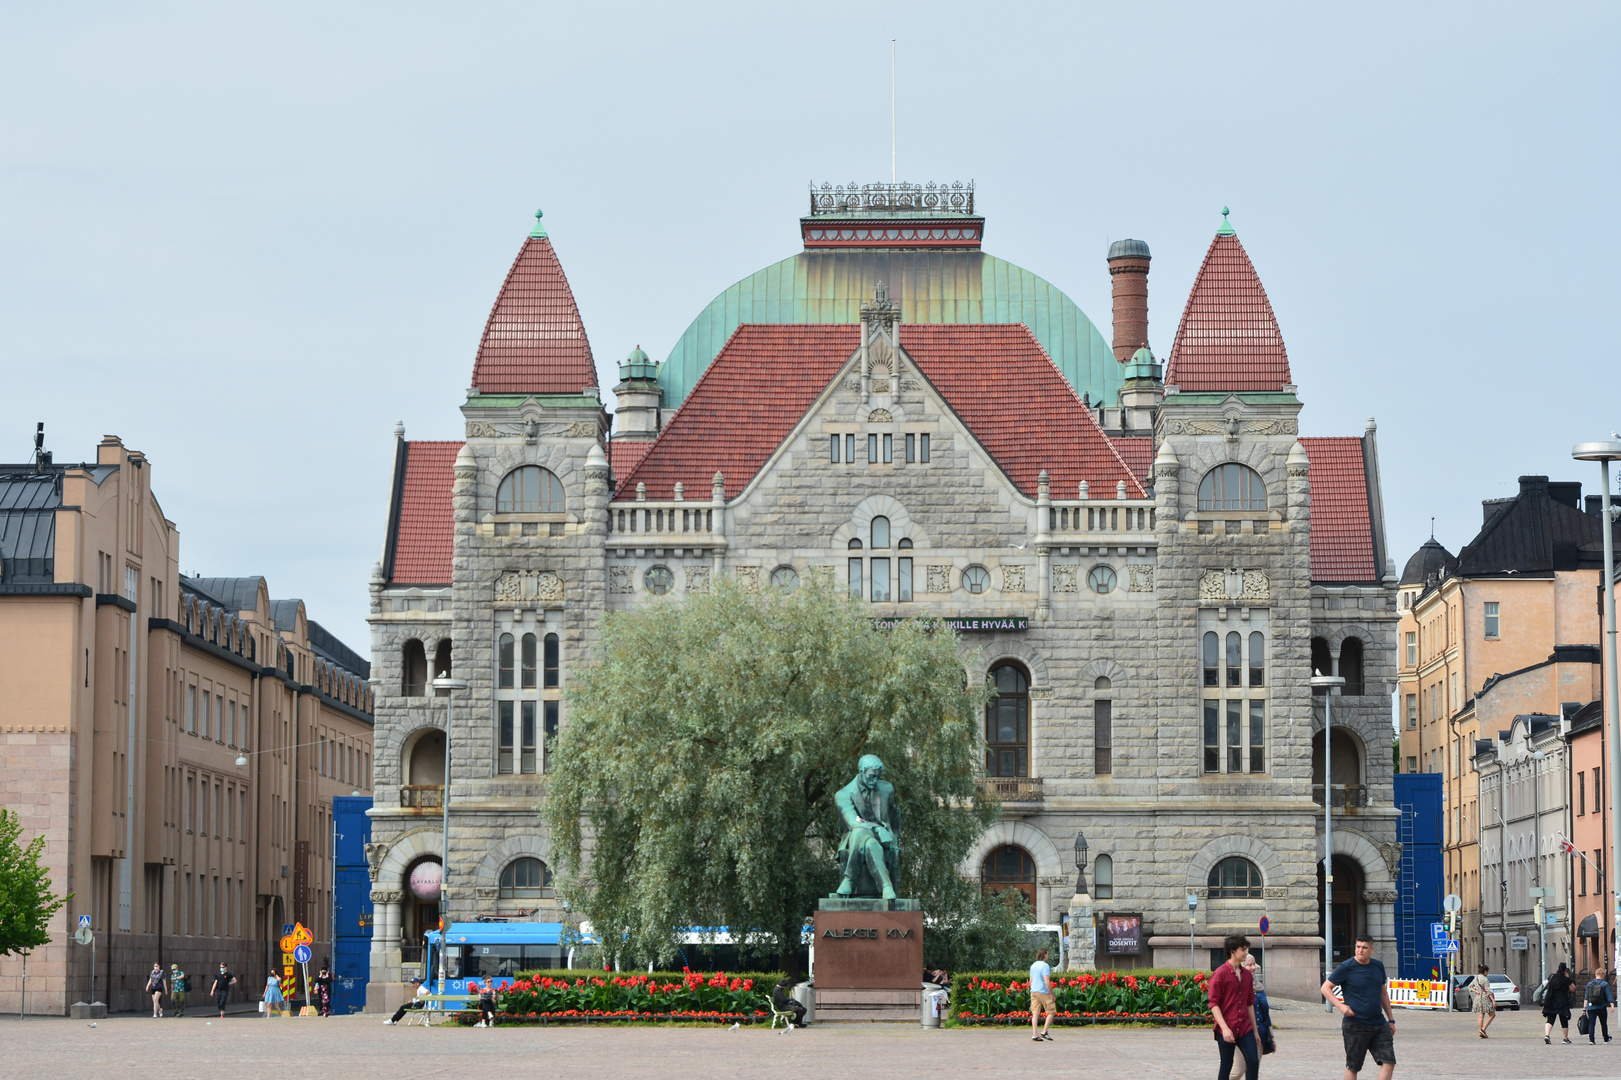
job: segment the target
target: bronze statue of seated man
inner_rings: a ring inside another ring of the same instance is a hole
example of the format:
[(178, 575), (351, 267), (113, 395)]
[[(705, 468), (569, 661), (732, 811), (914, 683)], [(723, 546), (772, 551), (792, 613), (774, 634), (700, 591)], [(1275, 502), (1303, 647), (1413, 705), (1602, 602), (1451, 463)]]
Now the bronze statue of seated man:
[(836, 855), (843, 876), (835, 895), (839, 897), (880, 897), (888, 901), (896, 898), (895, 882), (899, 867), (899, 815), (894, 803), (894, 786), (882, 779), (884, 765), (878, 757), (869, 754), (860, 758), (858, 776), (835, 794), (834, 800), (842, 819), (843, 834)]

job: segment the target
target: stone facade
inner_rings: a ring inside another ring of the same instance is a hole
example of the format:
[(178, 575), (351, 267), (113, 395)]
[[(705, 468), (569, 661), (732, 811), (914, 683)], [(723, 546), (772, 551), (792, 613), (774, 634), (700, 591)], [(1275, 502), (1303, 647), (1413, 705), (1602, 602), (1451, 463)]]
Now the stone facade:
[[(1272, 992), (1309, 997), (1319, 980), (1322, 809), (1313, 788), (1313, 738), (1322, 732), (1324, 702), (1309, 689), (1314, 638), (1338, 657), (1349, 637), (1363, 644), (1363, 693), (1334, 697), (1334, 724), (1361, 748), (1353, 798), (1335, 812), (1334, 851), (1358, 868), (1355, 924), (1392, 955), (1396, 815), (1391, 806), (1389, 699), (1395, 680), (1395, 578), (1384, 564), (1372, 440), (1346, 440), (1370, 454), (1376, 571), (1357, 584), (1314, 582), (1310, 459), (1297, 434), (1301, 404), (1294, 392), (1167, 394), (1152, 415), (1153, 469), (1136, 474), (1146, 497), (1115, 487), (1023, 490), (892, 335), (884, 349), (857, 349), (751, 476), (714, 475), (703, 492), (691, 476), (673, 498), (648, 498), (646, 484), (609, 476), (599, 439), (600, 407), (468, 400), (468, 442), (455, 461), (453, 581), (434, 612), (397, 607), (411, 590), (374, 578), (374, 650), (379, 722), (375, 840), (389, 852), (378, 871), (373, 980), (401, 979), (400, 911), (390, 906), (412, 864), (438, 854), (439, 810), (390, 802), (410, 765), (412, 740), (444, 723), (443, 699), (399, 695), (406, 639), (455, 641), (455, 673), (471, 684), (454, 702), (450, 915), (458, 919), (519, 906), (497, 895), (502, 867), (522, 854), (548, 861), (539, 778), (500, 774), (491, 713), (501, 632), (558, 634), (563, 684), (604, 613), (706, 590), (726, 576), (753, 590), (824, 576), (849, 584), (856, 559), (874, 616), (989, 618), (1022, 628), (961, 635), (963, 665), (975, 679), (1011, 663), (1028, 681), (1027, 763), (1013, 775), (987, 778), (1003, 801), (1003, 818), (982, 836), (959, 870), (977, 880), (993, 852), (1012, 846), (1029, 857), (1028, 889), (1039, 922), (1060, 923), (1077, 892), (1072, 850), (1078, 832), (1113, 865), (1108, 895), (1090, 896), (1094, 911), (1142, 913), (1145, 963), (1187, 963), (1187, 894), (1200, 897), (1195, 932), (1201, 965), (1227, 932), (1254, 933), (1261, 914), (1271, 918)], [(564, 483), (568, 509), (519, 532), (495, 509), (497, 486), (515, 467), (542, 464)], [(1265, 485), (1263, 509), (1199, 510), (1200, 481), (1229, 462), (1250, 467)], [(1205, 685), (1204, 635), (1242, 637), (1243, 665), (1265, 671), (1261, 686)], [(1236, 856), (1252, 867), (1254, 896), (1209, 898), (1208, 879), (1219, 862)], [(556, 574), (562, 595), (496, 600), (497, 581), (509, 574)], [(886, 563), (891, 599), (872, 599), (873, 562)], [(905, 439), (929, 436), (928, 460), (906, 460)], [(868, 461), (868, 436), (889, 440), (888, 460)], [(1214, 700), (1216, 743), (1208, 747), (1205, 699)], [(901, 559), (910, 559), (911, 598), (900, 597)], [(1102, 716), (1111, 717), (1110, 746), (1097, 745)], [(829, 460), (831, 439), (860, 453)], [(560, 917), (552, 899), (541, 898), (539, 919)], [(1264, 642), (1265, 657), (1252, 666), (1249, 641)], [(644, 462), (682, 424), (678, 413)], [(525, 419), (552, 433), (525, 436)], [(1008, 401), (1009, 413), (1041, 404)]]

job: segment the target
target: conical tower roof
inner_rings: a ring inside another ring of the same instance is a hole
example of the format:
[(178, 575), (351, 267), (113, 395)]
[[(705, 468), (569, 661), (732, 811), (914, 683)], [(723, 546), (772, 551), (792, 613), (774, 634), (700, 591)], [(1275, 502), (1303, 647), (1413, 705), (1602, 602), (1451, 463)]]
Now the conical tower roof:
[(597, 385), (598, 380), (588, 339), (571, 289), (548, 236), (539, 223), (537, 211), (537, 224), (525, 241), (507, 275), (486, 324), (475, 361), (472, 383), (482, 393), (577, 394), (584, 388)]
[(1171, 350), (1165, 382), (1186, 392), (1275, 391), (1292, 382), (1284, 343), (1273, 308), (1245, 249), (1226, 220), (1225, 208), (1223, 225), (1211, 243), (1191, 291)]

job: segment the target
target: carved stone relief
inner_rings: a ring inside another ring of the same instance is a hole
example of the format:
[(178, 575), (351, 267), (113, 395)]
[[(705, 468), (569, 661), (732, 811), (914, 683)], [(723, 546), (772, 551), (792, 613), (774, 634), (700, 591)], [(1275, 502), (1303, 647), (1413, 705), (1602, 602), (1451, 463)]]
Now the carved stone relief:
[(498, 577), (495, 584), (495, 597), (497, 603), (532, 601), (544, 603), (558, 603), (564, 600), (564, 586), (560, 576), (550, 571), (506, 571)]
[(1154, 589), (1154, 566), (1145, 564), (1129, 564), (1128, 569), (1130, 576), (1129, 591), (1135, 593), (1152, 593)]
[(512, 437), (523, 438), (535, 436), (556, 437), (576, 434), (572, 429), (581, 425), (558, 422), (537, 423), (532, 430), (525, 421), (500, 422), (483, 421), (469, 421), (466, 425), (466, 434), (468, 438), (483, 438)]
[(373, 904), (397, 904), (401, 902), (404, 890), (372, 889), (370, 895), (370, 899)]
[(1197, 436), (1243, 434), (1267, 436), (1294, 435), (1298, 433), (1298, 423), (1290, 419), (1260, 420), (1247, 420), (1239, 423), (1235, 433), (1226, 420), (1177, 420), (1169, 420), (1164, 427), (1167, 434)]
[(1002, 566), (1002, 573), (1003, 577), (1002, 592), (1022, 593), (1026, 591), (1025, 580), (1026, 567), (1022, 566)]
[(1403, 846), (1400, 842), (1389, 842), (1377, 844), (1379, 851), (1385, 862), (1392, 877), (1399, 876), (1400, 862)]
[(626, 566), (615, 566), (609, 568), (609, 592), (616, 594), (634, 594), (634, 568)]
[(926, 593), (947, 593), (951, 592), (950, 579), (951, 566), (942, 564), (931, 564), (926, 566), (927, 576)]
[(1071, 594), (1078, 592), (1078, 575), (1079, 565), (1072, 563), (1055, 563), (1052, 567), (1052, 592)]
[(736, 574), (739, 590), (744, 593), (758, 593), (760, 589), (760, 580), (761, 568), (757, 566), (741, 566), (736, 569)]
[(893, 416), (888, 410), (882, 409), (875, 409), (868, 415), (868, 422), (873, 423), (889, 423), (893, 422)]
[(686, 592), (701, 594), (710, 592), (710, 566), (688, 566), (686, 570)]
[(368, 864), (370, 880), (375, 881), (379, 873), (383, 862), (387, 855), (390, 845), (386, 843), (366, 843), (364, 846), (365, 856)]
[(1270, 585), (1269, 580), (1264, 572), (1252, 569), (1243, 571), (1242, 600), (1263, 600), (1270, 599)]
[(594, 438), (601, 432), (597, 421), (577, 421), (568, 425), (568, 436), (577, 438), (584, 437)]

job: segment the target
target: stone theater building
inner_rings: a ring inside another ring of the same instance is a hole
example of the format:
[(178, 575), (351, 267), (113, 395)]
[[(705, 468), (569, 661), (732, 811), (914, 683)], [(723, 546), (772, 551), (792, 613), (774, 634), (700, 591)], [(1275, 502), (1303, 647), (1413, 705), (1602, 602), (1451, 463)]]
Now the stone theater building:
[[(476, 352), (461, 442), (398, 440), (385, 552), (371, 582), (378, 781), (374, 828), (374, 982), (396, 982), (440, 908), (411, 887), (415, 870), (440, 860), (447, 701), (433, 696), (431, 677), (448, 671), (472, 684), (452, 702), (449, 917), (527, 913), (554, 919), (548, 838), (536, 815), (551, 736), (568, 726), (563, 692), (605, 613), (708, 590), (724, 576), (753, 591), (831, 578), (882, 618), (955, 619), (970, 674), (996, 686), (986, 717), (986, 786), (1001, 798), (1002, 814), (960, 869), (995, 889), (1021, 888), (1041, 921), (1058, 921), (1076, 887), (1072, 848), (1084, 831), (1097, 914), (1142, 916), (1141, 952), (1097, 955), (1102, 967), (1188, 962), (1188, 893), (1198, 894), (1198, 958), (1268, 915), (1272, 990), (1310, 995), (1320, 979), (1322, 799), (1333, 801), (1335, 956), (1365, 930), (1392, 956), (1397, 845), (1391, 794), (1390, 699), (1395, 677), (1395, 575), (1385, 545), (1373, 422), (1361, 437), (1301, 437), (1301, 402), (1274, 312), (1247, 253), (1224, 217), (1186, 302), (1167, 363), (1146, 348), (1149, 246), (1126, 239), (1107, 252), (1114, 296), (1113, 345), (1057, 286), (982, 250), (985, 226), (970, 185), (813, 188), (798, 253), (735, 283), (701, 311), (662, 364), (635, 350), (621, 366), (613, 417), (602, 402), (587, 336), (551, 241), (537, 222), (504, 280)], [(1313, 669), (1346, 678), (1335, 699), (1331, 777), (1322, 776), (1323, 701), (1307, 683)]]

